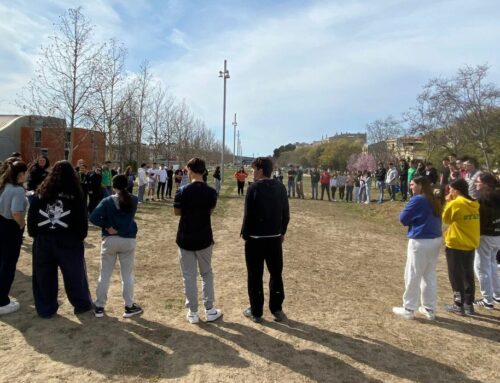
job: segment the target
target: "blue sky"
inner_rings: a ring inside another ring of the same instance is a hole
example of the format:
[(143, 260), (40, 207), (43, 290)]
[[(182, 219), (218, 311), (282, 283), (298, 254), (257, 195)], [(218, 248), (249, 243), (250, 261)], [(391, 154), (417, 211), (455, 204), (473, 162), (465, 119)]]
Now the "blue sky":
[(223, 81), (217, 76), (227, 58), (230, 75), (227, 85), (227, 102), (226, 139), (231, 149), (233, 140), (231, 121), (236, 112), (245, 155), (268, 155), (276, 147), (289, 142), (310, 142), (338, 132), (361, 132), (373, 120), (391, 115), (397, 117), (415, 103), (415, 97), (428, 79), (439, 76), (448, 77), (465, 64), (475, 65), (487, 63), (491, 66), (489, 80), (500, 85), (500, 51), (497, 46), (500, 35), (500, 3), (495, 0), (472, 1), (468, 0), (401, 1), (395, 0), (331, 1), (274, 1), (88, 0), (10, 1), (0, 0), (0, 12), (3, 16), (0, 33), (0, 114), (19, 112), (13, 104), (16, 95), (32, 76), (39, 49), (53, 31), (52, 25), (67, 8), (82, 5), (86, 15), (96, 27), (96, 35), (103, 40), (114, 37), (125, 44), (128, 50), (127, 69), (135, 72), (143, 60), (150, 60), (154, 74), (179, 99), (185, 99), (195, 114), (221, 138)]

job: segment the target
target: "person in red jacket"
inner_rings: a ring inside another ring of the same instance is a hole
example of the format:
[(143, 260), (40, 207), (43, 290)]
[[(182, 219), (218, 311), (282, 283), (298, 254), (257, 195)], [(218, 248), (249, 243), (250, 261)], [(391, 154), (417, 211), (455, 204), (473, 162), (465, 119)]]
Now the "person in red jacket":
[(321, 175), (320, 177), (321, 191), (321, 200), (323, 200), (325, 190), (326, 190), (329, 202), (330, 200), (331, 202), (329, 187), (331, 175), (326, 168)]
[(235, 178), (237, 179), (238, 195), (244, 195), (244, 187), (245, 181), (248, 176), (248, 175), (245, 171), (243, 165), (234, 175)]

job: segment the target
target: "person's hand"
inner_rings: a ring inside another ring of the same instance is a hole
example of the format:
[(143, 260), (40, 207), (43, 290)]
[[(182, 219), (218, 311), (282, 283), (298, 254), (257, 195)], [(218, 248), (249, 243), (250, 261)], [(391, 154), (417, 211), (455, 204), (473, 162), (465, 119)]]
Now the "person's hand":
[(106, 228), (107, 232), (111, 235), (114, 235), (119, 234), (117, 233), (119, 232), (112, 227), (108, 227), (110, 228)]
[(445, 201), (448, 201), (446, 202), (453, 200), (452, 194), (450, 193), (448, 193), (445, 197)]

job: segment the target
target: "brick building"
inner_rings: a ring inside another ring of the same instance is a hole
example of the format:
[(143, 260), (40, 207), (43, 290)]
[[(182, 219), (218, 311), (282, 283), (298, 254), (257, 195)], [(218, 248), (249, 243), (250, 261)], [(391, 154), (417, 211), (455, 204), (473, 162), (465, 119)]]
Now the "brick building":
[[(41, 154), (46, 155), (51, 163), (63, 159), (67, 159), (71, 142), (70, 132), (64, 120), (51, 117), (33, 116), (12, 116), (0, 115), (0, 159), (6, 158), (13, 152), (20, 152), (23, 159), (28, 163)], [(90, 166), (105, 161), (105, 136), (102, 132), (98, 132), (76, 127), (73, 131), (74, 137), (74, 144), (72, 160), (74, 164), (81, 158)]]

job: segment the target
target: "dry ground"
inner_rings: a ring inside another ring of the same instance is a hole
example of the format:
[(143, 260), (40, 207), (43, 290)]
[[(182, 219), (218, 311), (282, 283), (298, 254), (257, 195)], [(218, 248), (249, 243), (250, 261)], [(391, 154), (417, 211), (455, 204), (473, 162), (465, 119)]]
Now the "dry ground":
[[(366, 206), (306, 200), (291, 200), (291, 220), (284, 248), (285, 265), (284, 274), (286, 297), (284, 308), (290, 319), (281, 324), (275, 323), (266, 311), (264, 324), (254, 324), (242, 316), (241, 311), (247, 306), (246, 277), (243, 253), (243, 241), (239, 239), (243, 202), (231, 186), (224, 190), (213, 220), (216, 244), (213, 258), (217, 305), (225, 311), (223, 319), (211, 324), (190, 325), (186, 322), (181, 279), (175, 242), (177, 219), (173, 216), (171, 203), (148, 203), (140, 207), (137, 219), (140, 228), (136, 258), (136, 301), (144, 307), (145, 313), (140, 318), (122, 319), (121, 288), (117, 269), (110, 290), (106, 317), (98, 319), (89, 314), (75, 316), (62, 290), (59, 315), (49, 320), (38, 319), (34, 310), (31, 289), (31, 241), (26, 239), (11, 294), (23, 304), (19, 312), (0, 318), (0, 382), (134, 381), (279, 382), (500, 382), (500, 311), (478, 310), (478, 316), (462, 318), (439, 311), (437, 321), (404, 321), (394, 317), (390, 308), (401, 303), (406, 240), (404, 229), (398, 225), (397, 215), (402, 207), (400, 202)], [(92, 228), (86, 242), (86, 257), (91, 290), (94, 295), (99, 265), (99, 232)], [(438, 265), (439, 306), (448, 301), (451, 296), (443, 254)]]

